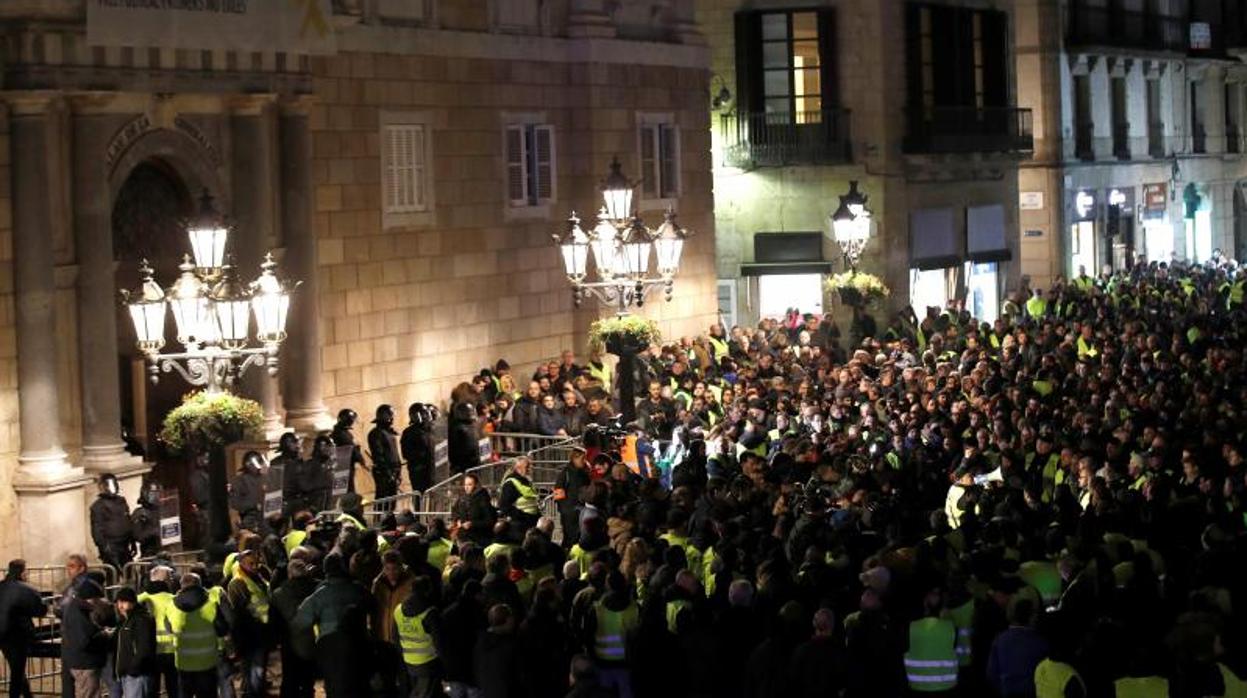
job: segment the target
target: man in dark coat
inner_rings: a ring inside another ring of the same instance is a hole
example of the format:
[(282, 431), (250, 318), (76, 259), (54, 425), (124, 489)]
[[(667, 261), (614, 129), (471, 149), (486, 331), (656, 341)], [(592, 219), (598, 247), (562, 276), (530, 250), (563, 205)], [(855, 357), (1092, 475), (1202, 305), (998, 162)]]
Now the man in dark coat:
[(260, 534), (264, 534), (263, 505), (265, 488), (263, 471), (264, 461), (257, 451), (248, 451), (244, 456), (242, 469), (229, 484), (229, 505), (238, 515), (240, 528)]
[(488, 612), (489, 628), (478, 635), (473, 655), (475, 680), (483, 698), (514, 698), (525, 695), (521, 674), (520, 654), (515, 631), (516, 623), (513, 610), (505, 604), (496, 604)]
[(120, 488), (115, 476), (111, 474), (101, 475), (98, 482), (99, 496), (90, 508), (91, 535), (100, 555), (101, 560), (119, 570), (132, 559), (134, 546), (132, 534), (129, 507), (120, 492)]
[(535, 380), (530, 382), (526, 391), (515, 403), (504, 422), (505, 431), (516, 433), (539, 433), (542, 402), (541, 385)]
[(342, 409), (338, 414), (337, 421), (331, 433), (331, 437), (335, 446), (350, 446), (352, 450), (349, 463), (350, 473), (348, 479), (348, 492), (354, 492), (354, 479), (356, 466), (364, 464), (363, 456), (354, 436), (352, 429), (358, 418), (357, 412), (350, 409)]
[(76, 696), (100, 696), (101, 673), (106, 663), (109, 645), (107, 637), (92, 617), (103, 602), (104, 592), (101, 586), (87, 575), (81, 575), (74, 583), (73, 598), (62, 607), (62, 663), (72, 677)]
[(460, 473), (480, 464), (480, 454), (478, 444), (478, 432), (476, 422), (476, 404), (468, 400), (452, 403), (448, 425), (448, 456), (451, 472)]
[(433, 435), (433, 425), (437, 418), (437, 408), (423, 403), (413, 403), (409, 408), (409, 426), (402, 432), (400, 444), (402, 458), (406, 461), (410, 484), (413, 491), (422, 492), (428, 489), (433, 483), (435, 463)]
[(565, 548), (569, 549), (579, 541), (579, 512), (581, 508), (580, 494), (582, 490), (590, 484), (591, 480), (584, 449), (577, 447), (572, 450), (567, 464), (556, 478), (553, 494), (558, 510), (563, 533), (562, 543)]
[(301, 458), (298, 436), (291, 431), (280, 435), (277, 451), (278, 455), (271, 460), (270, 467), (282, 469), (283, 508), (286, 515), (290, 516), (299, 511), (309, 509), (318, 510), (321, 503), (311, 504), (309, 493), (303, 488), (306, 482), (305, 471), (310, 465)]
[(140, 557), (146, 558), (156, 556), (160, 551), (160, 485), (150, 481), (143, 485), (138, 504), (131, 516), (131, 523), (133, 536), (139, 548)]
[(470, 579), (464, 583), (458, 599), (449, 605), (442, 614), (439, 636), (437, 645), (447, 681), (455, 695), (466, 695), (468, 690), (476, 687), (473, 665), (473, 654), (477, 636), (488, 627), (486, 612), (482, 604), (483, 594), (480, 580)]
[(313, 631), (309, 628), (296, 630), (294, 623), (299, 607), (317, 588), (318, 582), (311, 574), (307, 562), (297, 557), (287, 564), (287, 580), (272, 595), (270, 616), (273, 633), (280, 644), (282, 674), (280, 698), (312, 698), (315, 678), (315, 664), (312, 660), (315, 640)]
[(845, 659), (842, 643), (834, 636), (835, 620), (833, 612), (824, 608), (816, 612), (813, 619), (814, 637), (796, 648), (790, 660), (790, 694), (796, 698), (817, 698), (839, 695), (845, 686)]
[(156, 680), (156, 626), (153, 618), (144, 605), (139, 603), (135, 591), (127, 586), (117, 592), (115, 603), (118, 624), (114, 636), (114, 668), (123, 696), (137, 696), (154, 695)]
[(370, 431), (367, 438), (369, 450), (373, 465), (372, 470), (375, 486), (375, 498), (382, 499), (396, 495), (401, 474), (401, 460), (398, 447), (397, 434), (392, 425), (395, 417), (393, 408), (386, 403), (377, 407), (373, 422), (376, 426)]
[(474, 542), (483, 547), (491, 542), (496, 513), (488, 491), (480, 485), (478, 477), (472, 473), (466, 473), (463, 479), (464, 494), (457, 499), (452, 508), (452, 520), (457, 531), (457, 538), (461, 543), (469, 541)]
[(7, 662), (10, 688), (9, 695), (14, 698), (20, 696), (28, 698), (32, 695), (25, 676), (26, 662), (34, 636), (33, 619), (45, 616), (47, 609), (38, 591), (26, 583), (26, 564), (24, 560), (16, 559), (9, 562), (5, 579), (0, 584), (0, 648)]

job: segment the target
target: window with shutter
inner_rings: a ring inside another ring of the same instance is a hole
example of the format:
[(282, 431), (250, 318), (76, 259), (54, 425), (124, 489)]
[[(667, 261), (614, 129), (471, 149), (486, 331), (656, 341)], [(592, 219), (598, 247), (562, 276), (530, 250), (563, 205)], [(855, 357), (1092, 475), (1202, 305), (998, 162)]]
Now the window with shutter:
[(671, 114), (641, 114), (638, 118), (638, 143), (641, 178), (641, 197), (643, 205), (654, 208), (674, 203), (668, 200), (678, 198), (680, 191), (680, 163), (679, 132)]
[(527, 140), (524, 126), (512, 125), (507, 127), (506, 134), (506, 153), (507, 167), (508, 197), (512, 206), (526, 206), (529, 202), (529, 179), (527, 169)]
[(537, 125), (532, 127), (535, 144), (533, 161), (535, 176), (535, 204), (549, 201), (555, 199), (555, 147), (553, 126), (548, 125)]
[(540, 206), (556, 198), (556, 156), (554, 130), (552, 125), (534, 123), (511, 124), (506, 127), (505, 139), (508, 198), (511, 208)]
[(426, 185), (426, 153), (425, 126), (418, 124), (391, 124), (383, 128), (385, 150), (384, 181), (385, 204), (384, 209), (386, 213), (407, 213), (427, 210)]

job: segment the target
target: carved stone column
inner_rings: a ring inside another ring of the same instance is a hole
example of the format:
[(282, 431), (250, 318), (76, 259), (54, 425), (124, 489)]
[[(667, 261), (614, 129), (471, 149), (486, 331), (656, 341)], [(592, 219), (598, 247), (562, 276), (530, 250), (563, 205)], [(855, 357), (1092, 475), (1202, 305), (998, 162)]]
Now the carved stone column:
[(314, 197), (311, 175), (312, 146), (309, 120), (310, 98), (282, 102), (279, 124), (282, 237), (286, 251), (283, 261), (284, 274), (303, 282), (292, 300), (288, 323), (288, 337), (282, 348), (283, 396), (289, 425), (302, 432), (311, 432), (329, 429), (333, 423), (323, 403), (321, 373), (322, 367), (317, 252), (312, 220)]

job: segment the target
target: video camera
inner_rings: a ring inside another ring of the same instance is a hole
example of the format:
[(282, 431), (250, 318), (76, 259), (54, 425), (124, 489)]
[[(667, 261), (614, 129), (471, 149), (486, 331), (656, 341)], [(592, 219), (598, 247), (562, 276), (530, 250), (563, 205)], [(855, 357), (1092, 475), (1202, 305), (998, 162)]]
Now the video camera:
[(610, 450), (621, 445), (626, 438), (629, 432), (620, 425), (619, 420), (615, 419), (605, 425), (589, 424), (584, 431), (583, 437), (585, 446), (589, 448), (596, 448), (603, 451)]
[(309, 544), (323, 551), (330, 551), (335, 545), (342, 529), (342, 523), (338, 521), (337, 516), (332, 512), (326, 511), (319, 514), (312, 522), (307, 540)]

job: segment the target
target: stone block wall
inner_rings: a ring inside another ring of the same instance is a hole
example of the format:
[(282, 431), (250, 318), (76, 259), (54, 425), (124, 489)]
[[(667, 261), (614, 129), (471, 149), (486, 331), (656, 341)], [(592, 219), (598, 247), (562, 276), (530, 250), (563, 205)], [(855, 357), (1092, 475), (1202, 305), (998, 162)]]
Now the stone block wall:
[[(319, 256), (325, 401), (332, 411), (349, 406), (367, 415), (378, 403), (444, 402), (454, 385), (503, 357), (522, 375), (567, 347), (583, 350), (585, 330), (599, 310), (591, 299), (577, 312), (552, 239), (573, 209), (588, 221), (601, 203), (596, 187), (615, 154), (632, 177), (639, 173), (636, 112), (672, 112), (681, 130), (682, 195), (678, 202), (681, 223), (696, 234), (687, 245), (671, 304), (654, 295), (645, 308), (670, 336), (705, 330), (715, 315), (714, 254), (706, 72), (702, 69), (356, 52), (317, 60), (312, 63), (317, 104), (312, 114), (316, 232)], [(419, 111), (432, 116), (432, 216), (426, 225), (384, 227), (381, 196), (380, 122), (383, 111)], [(538, 113), (555, 128), (556, 199), (534, 217), (507, 214), (503, 132), (509, 113)], [(652, 228), (661, 223), (661, 210), (641, 211)]]
[(20, 530), (17, 524), (18, 500), (12, 484), (16, 476), (19, 445), (19, 426), (17, 358), (13, 261), (13, 241), (11, 207), (9, 127), (7, 118), (0, 118), (0, 195), (0, 550), (12, 551), (20, 550)]

